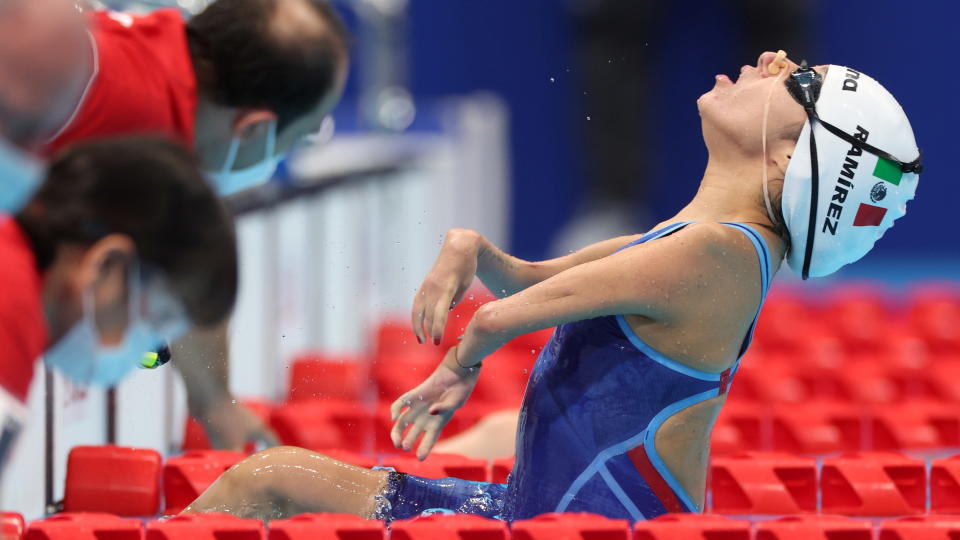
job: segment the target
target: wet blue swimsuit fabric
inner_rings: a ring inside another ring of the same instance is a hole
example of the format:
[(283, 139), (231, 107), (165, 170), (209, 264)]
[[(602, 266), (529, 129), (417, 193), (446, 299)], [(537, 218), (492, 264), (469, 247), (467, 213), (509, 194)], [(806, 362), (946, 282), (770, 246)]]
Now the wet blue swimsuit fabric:
[[(658, 427), (675, 412), (725, 393), (752, 338), (755, 317), (734, 366), (722, 374), (699, 371), (665, 357), (638, 339), (622, 315), (578, 321), (558, 326), (533, 368), (520, 412), (515, 466), (506, 484), (483, 483), (450, 478), (434, 480), (393, 472), (385, 498), (390, 505), (384, 509), (387, 520), (407, 519), (435, 509), (513, 521), (549, 512), (591, 512), (613, 518), (636, 520), (649, 519), (668, 512), (699, 512), (698, 506), (668, 470), (652, 443)], [(770, 254), (763, 239), (754, 229), (739, 223), (723, 223), (744, 233), (756, 248), (761, 268), (761, 307), (771, 278)], [(645, 235), (623, 249), (672, 234), (690, 223), (676, 223)]]

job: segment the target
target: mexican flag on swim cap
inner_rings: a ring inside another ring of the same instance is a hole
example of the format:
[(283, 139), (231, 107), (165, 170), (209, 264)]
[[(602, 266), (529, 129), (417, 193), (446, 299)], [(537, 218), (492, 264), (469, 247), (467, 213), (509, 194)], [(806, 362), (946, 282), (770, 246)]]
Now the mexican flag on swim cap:
[[(894, 222), (906, 213), (906, 203), (914, 198), (919, 174), (902, 172), (900, 164), (880, 157), (845, 140), (830, 132), (816, 119), (807, 119), (785, 175), (781, 208), (792, 243), (786, 259), (794, 270), (802, 274), (805, 260), (809, 259), (807, 276), (826, 276), (863, 257)], [(847, 67), (829, 65), (815, 108), (818, 117), (856, 138), (904, 162), (912, 162), (919, 154), (912, 129), (904, 112), (892, 95), (873, 78)], [(815, 139), (819, 178), (815, 186), (812, 170), (810, 139), (812, 128)], [(812, 232), (812, 249), (807, 247)], [(815, 212), (811, 214), (811, 205), (815, 205)]]

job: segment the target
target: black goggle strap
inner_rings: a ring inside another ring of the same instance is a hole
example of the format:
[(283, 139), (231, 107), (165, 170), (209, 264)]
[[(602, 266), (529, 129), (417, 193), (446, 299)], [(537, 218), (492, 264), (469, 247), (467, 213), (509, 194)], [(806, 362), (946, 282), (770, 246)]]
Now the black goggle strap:
[(809, 133), (810, 147), (811, 171), (811, 180), (808, 229), (804, 251), (804, 258), (801, 273), (802, 280), (808, 280), (816, 232), (816, 228), (819, 196), (819, 167), (817, 149), (813, 127), (813, 123), (816, 118), (816, 113), (811, 107), (807, 109), (808, 118), (811, 125)]
[(854, 146), (859, 148), (879, 157), (897, 164), (902, 172), (919, 174), (923, 172), (922, 155), (922, 151), (916, 159), (911, 162), (907, 163), (901, 161), (890, 154), (856, 138), (837, 127), (819, 118), (814, 110), (814, 118), (826, 129), (833, 134)]

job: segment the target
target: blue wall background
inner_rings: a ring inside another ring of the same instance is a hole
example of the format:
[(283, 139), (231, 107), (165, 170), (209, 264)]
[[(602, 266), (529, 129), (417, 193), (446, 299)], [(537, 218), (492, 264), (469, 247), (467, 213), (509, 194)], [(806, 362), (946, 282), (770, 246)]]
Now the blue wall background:
[[(572, 23), (566, 4), (560, 0), (444, 0), (411, 0), (411, 83), (418, 99), (490, 89), (502, 96), (511, 108), (513, 168), (513, 252), (525, 258), (543, 258), (557, 229), (568, 219), (588, 179), (579, 177), (576, 121), (589, 111), (577, 110), (575, 73), (571, 73)], [(919, 144), (925, 152), (927, 171), (908, 214), (887, 235), (869, 259), (957, 255), (959, 246), (950, 215), (958, 213), (958, 181), (949, 160), (960, 152), (954, 132), (960, 120), (960, 80), (955, 63), (960, 1), (845, 0), (820, 2), (816, 5), (808, 59), (813, 63), (848, 64), (878, 79), (898, 98), (911, 119)], [(668, 217), (694, 193), (707, 156), (701, 141), (695, 99), (712, 86), (714, 73), (736, 73), (741, 64), (754, 62), (756, 57), (736, 58), (742, 30), (718, 1), (670, 2), (665, 26), (648, 41), (653, 60), (649, 75), (656, 89), (648, 106), (657, 134), (648, 170), (654, 188), (648, 205), (656, 218)]]

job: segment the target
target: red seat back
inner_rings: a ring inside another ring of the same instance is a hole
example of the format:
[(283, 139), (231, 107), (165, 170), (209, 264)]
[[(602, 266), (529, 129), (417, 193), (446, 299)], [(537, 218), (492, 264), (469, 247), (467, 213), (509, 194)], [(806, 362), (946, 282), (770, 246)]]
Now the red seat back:
[(757, 523), (755, 540), (873, 540), (873, 528), (871, 523), (840, 516), (824, 515), (806, 515), (802, 516), (790, 516), (771, 521)]
[(143, 540), (143, 530), (140, 522), (135, 520), (123, 519), (111, 514), (97, 513), (64, 513), (51, 516), (45, 519), (32, 522), (28, 525), (24, 540)]
[(300, 514), (289, 519), (272, 521), (269, 525), (268, 540), (385, 540), (387, 536), (383, 521), (367, 520), (353, 514)]
[(0, 515), (0, 537), (4, 540), (20, 540), (23, 534), (25, 526), (25, 521), (21, 514), (9, 512), (2, 512)]
[(845, 455), (824, 460), (821, 473), (822, 511), (827, 513), (857, 516), (899, 516), (923, 513), (926, 505), (926, 477), (924, 461), (907, 457), (900, 454), (875, 452)]
[(204, 514), (179, 515), (167, 520), (150, 522), (146, 526), (145, 540), (265, 540), (265, 532), (263, 524), (260, 520), (239, 518), (229, 515), (216, 513)]
[(960, 535), (960, 516), (940, 515), (930, 515), (926, 516), (908, 517), (881, 523), (878, 540), (956, 540)]
[(77, 446), (70, 451), (67, 466), (64, 501), (64, 509), (68, 512), (105, 512), (125, 516), (143, 516), (154, 515), (159, 510), (160, 494), (159, 485), (161, 466), (161, 455), (154, 450), (107, 445), (103, 446)]
[(711, 511), (722, 514), (745, 515), (772, 514), (792, 514), (811, 513), (815, 511), (817, 493), (815, 460), (786, 454), (768, 453), (747, 453), (739, 455), (715, 458), (711, 464), (709, 481), (713, 492)]
[(291, 366), (288, 396), (289, 401), (317, 399), (360, 400), (369, 387), (368, 366), (366, 361), (363, 357), (343, 356), (336, 357), (315, 353), (306, 353), (295, 358)]
[(509, 536), (509, 531), (505, 522), (480, 517), (475, 515), (465, 514), (456, 514), (452, 515), (432, 515), (394, 522), (391, 526), (390, 540), (507, 540)]
[(631, 537), (630, 525), (627, 521), (612, 519), (597, 515), (585, 513), (573, 513), (559, 514), (547, 513), (528, 520), (517, 521), (512, 524), (513, 540), (626, 540)]
[(164, 491), (165, 505), (165, 514), (176, 514), (180, 512), (203, 492), (222, 474), (231, 467), (246, 457), (243, 453), (218, 450), (190, 451), (181, 456), (169, 458), (164, 465), (162, 478)]
[(735, 520), (721, 516), (705, 514), (666, 514), (649, 521), (641, 521), (634, 525), (634, 540), (750, 540), (751, 534), (750, 522), (742, 520)]

